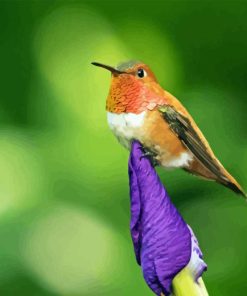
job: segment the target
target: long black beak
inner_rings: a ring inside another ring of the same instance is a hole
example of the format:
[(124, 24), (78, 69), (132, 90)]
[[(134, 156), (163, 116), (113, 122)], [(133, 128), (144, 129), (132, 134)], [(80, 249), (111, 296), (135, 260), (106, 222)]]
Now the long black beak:
[(127, 72), (120, 71), (110, 66), (106, 65), (96, 62), (92, 62), (91, 64), (96, 66), (101, 67), (108, 70), (113, 74), (122, 74)]

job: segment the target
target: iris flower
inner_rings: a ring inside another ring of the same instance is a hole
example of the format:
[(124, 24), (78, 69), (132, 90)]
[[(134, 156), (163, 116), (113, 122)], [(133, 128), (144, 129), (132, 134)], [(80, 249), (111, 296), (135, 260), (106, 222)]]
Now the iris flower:
[(130, 226), (132, 239), (137, 262), (141, 266), (144, 278), (146, 282), (156, 295), (197, 296), (201, 295), (206, 296), (208, 294), (201, 277), (207, 266), (202, 258), (202, 253), (199, 247), (198, 242), (191, 228), (186, 223), (171, 201), (166, 191), (148, 157), (144, 156), (143, 148), (139, 142), (133, 140), (129, 162), (129, 177), (131, 204), (131, 219)]

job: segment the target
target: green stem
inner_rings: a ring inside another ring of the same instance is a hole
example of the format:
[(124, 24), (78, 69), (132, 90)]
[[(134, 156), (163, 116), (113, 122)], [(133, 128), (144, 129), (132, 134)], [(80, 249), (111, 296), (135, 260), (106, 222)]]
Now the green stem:
[(179, 272), (174, 279), (172, 284), (173, 286), (173, 295), (176, 296), (208, 296), (208, 293), (202, 278), (199, 278), (197, 282), (195, 281), (194, 280), (188, 268), (185, 268)]

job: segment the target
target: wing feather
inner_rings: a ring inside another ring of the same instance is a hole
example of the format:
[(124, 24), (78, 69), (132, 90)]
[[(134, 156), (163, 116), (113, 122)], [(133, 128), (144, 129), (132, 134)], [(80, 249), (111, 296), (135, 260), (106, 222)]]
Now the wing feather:
[(204, 166), (222, 181), (228, 181), (222, 172), (222, 170), (216, 159), (211, 156), (207, 148), (200, 138), (199, 136), (193, 127), (189, 119), (184, 116), (179, 112), (175, 110), (172, 106), (166, 106), (159, 109), (163, 117), (168, 123), (171, 129), (183, 143), (193, 154)]

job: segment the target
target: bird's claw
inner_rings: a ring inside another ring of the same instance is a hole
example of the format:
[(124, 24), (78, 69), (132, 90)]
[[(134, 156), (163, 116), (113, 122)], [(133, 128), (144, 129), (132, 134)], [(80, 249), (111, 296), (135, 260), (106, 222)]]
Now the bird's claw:
[(145, 148), (141, 149), (143, 150), (143, 153), (141, 157), (140, 156), (140, 161), (143, 158), (147, 157), (147, 159), (148, 157), (153, 167), (157, 166), (158, 164), (158, 160), (157, 162), (156, 157), (157, 155), (153, 152)]

